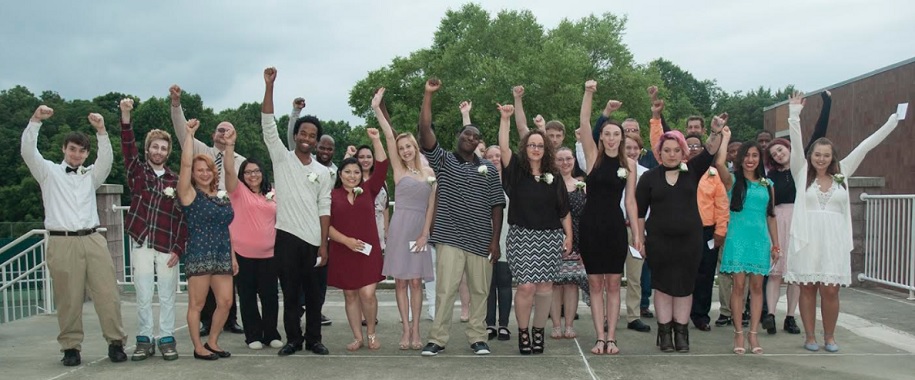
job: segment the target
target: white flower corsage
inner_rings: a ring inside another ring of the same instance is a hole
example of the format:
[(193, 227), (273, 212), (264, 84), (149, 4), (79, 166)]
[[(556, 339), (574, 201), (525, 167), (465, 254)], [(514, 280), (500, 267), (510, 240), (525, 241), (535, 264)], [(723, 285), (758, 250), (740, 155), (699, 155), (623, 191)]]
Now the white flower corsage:
[(311, 182), (314, 183), (318, 183), (318, 176), (316, 173), (312, 172), (307, 175), (307, 179)]
[(171, 198), (175, 198), (176, 193), (175, 192), (175, 188), (171, 187), (167, 187), (163, 189), (163, 193), (166, 197)]
[(353, 188), (353, 193), (357, 196), (362, 194), (363, 193), (363, 189), (360, 187), (358, 186)]
[(330, 171), (329, 174), (332, 179), (334, 179), (336, 176), (336, 172), (332, 171)]
[(273, 201), (275, 197), (275, 192), (276, 191), (272, 190), (265, 194), (266, 201)]
[(688, 171), (688, 167), (686, 163), (681, 162), (679, 165), (679, 171), (682, 172), (686, 172)]
[(839, 173), (833, 175), (833, 180), (838, 184), (843, 184), (845, 181), (845, 176)]
[(586, 186), (586, 182), (581, 181), (578, 181), (575, 183), (575, 187), (579, 190), (585, 189), (587, 185)]
[(761, 178), (759, 181), (760, 185), (765, 186), (763, 187), (767, 187), (771, 184), (770, 182), (767, 178)]
[(488, 167), (487, 169), (486, 165), (480, 165), (477, 170), (479, 174), (486, 176), (488, 173)]
[(717, 171), (713, 166), (711, 169), (710, 167), (708, 172), (709, 176), (715, 176), (719, 173)]
[(552, 184), (554, 179), (554, 178), (553, 174), (549, 173), (547, 173), (543, 175), (544, 182), (547, 184)]
[(223, 190), (219, 190), (216, 195), (216, 197), (222, 200), (227, 200), (227, 192)]
[(430, 177), (427, 177), (426, 181), (430, 186), (435, 184), (437, 180), (436, 177), (432, 176), (428, 176)]
[(617, 172), (617, 176), (622, 179), (624, 179), (628, 178), (628, 170), (624, 168), (619, 168)]
[(640, 158), (644, 156), (648, 153), (648, 150), (646, 148), (642, 148), (640, 152)]
[(81, 166), (79, 170), (81, 175), (85, 175), (89, 170), (89, 169)]

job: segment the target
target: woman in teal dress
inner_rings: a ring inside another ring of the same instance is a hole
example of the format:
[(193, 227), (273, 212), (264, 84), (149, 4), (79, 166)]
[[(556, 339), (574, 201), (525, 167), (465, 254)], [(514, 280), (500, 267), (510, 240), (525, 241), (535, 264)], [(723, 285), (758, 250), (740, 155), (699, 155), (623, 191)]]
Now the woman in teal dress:
[(749, 338), (753, 354), (761, 354), (763, 350), (759, 345), (757, 331), (761, 319), (763, 278), (770, 270), (779, 253), (777, 229), (774, 212), (774, 198), (771, 185), (764, 175), (760, 146), (755, 142), (751, 141), (741, 144), (735, 162), (734, 184), (729, 194), (731, 215), (720, 268), (720, 272), (733, 274), (733, 286), (731, 296), (732, 315), (734, 319), (735, 332), (733, 352), (737, 354), (745, 354), (743, 331), (739, 330), (743, 313), (745, 288), (748, 276), (751, 296), (750, 314), (751, 318)]

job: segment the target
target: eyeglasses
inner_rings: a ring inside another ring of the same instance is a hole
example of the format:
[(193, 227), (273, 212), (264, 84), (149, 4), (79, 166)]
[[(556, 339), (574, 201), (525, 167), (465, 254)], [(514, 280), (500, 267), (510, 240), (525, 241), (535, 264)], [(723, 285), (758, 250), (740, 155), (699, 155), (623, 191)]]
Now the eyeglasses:
[(568, 157), (564, 158), (557, 158), (556, 161), (559, 162), (569, 162), (574, 160), (575, 159), (571, 157)]
[(216, 132), (220, 134), (224, 134), (230, 130), (227, 128), (217, 128)]
[(530, 149), (537, 150), (543, 150), (545, 147), (545, 145), (541, 144), (528, 144), (526, 147)]
[(689, 145), (688, 146), (689, 150), (698, 150), (703, 148), (704, 147), (700, 144), (691, 144)]
[(639, 133), (639, 129), (637, 128), (627, 128), (623, 130), (625, 131), (623, 132), (628, 133)]
[(255, 175), (262, 174), (262, 171), (259, 169), (256, 169), (252, 170), (246, 170), (242, 173), (247, 176), (251, 175)]

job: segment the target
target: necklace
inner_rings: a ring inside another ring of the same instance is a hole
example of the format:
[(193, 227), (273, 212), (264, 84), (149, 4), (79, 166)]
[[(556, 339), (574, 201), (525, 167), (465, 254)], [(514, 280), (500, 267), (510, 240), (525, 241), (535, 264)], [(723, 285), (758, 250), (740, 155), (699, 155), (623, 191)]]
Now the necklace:
[(421, 173), (417, 170), (413, 168), (408, 166), (407, 168), (409, 172), (415, 175), (417, 175)]

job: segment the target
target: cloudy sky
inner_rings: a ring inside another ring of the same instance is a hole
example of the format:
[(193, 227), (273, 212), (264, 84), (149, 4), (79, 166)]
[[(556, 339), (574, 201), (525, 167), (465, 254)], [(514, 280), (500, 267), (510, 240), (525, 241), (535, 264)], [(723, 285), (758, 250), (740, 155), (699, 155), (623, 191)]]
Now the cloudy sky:
[[(261, 99), (263, 90), (262, 69), (268, 65), (278, 67), (277, 102), (283, 113), (294, 96), (305, 96), (309, 112), (325, 119), (341, 119), (360, 124), (347, 105), (348, 90), (369, 71), (388, 65), (393, 58), (429, 46), (440, 20), (448, 9), (458, 9), (465, 1), (436, 0), (330, 1), (263, 0), (259, 1), (33, 1), (5, 1), (0, 20), (0, 90), (23, 84), (35, 93), (51, 89), (67, 99), (91, 98), (114, 90), (143, 97), (165, 96), (172, 82), (202, 96), (206, 105), (218, 110)], [(753, 89), (761, 85), (774, 88), (793, 83), (806, 91), (824, 87), (915, 56), (915, 1), (905, 0), (702, 1), (536, 0), (485, 0), (484, 7), (493, 14), (503, 9), (530, 9), (545, 28), (552, 29), (564, 18), (577, 19), (592, 13), (611, 12), (629, 17), (624, 40), (640, 64), (662, 56), (702, 79), (715, 79), (725, 91)]]

